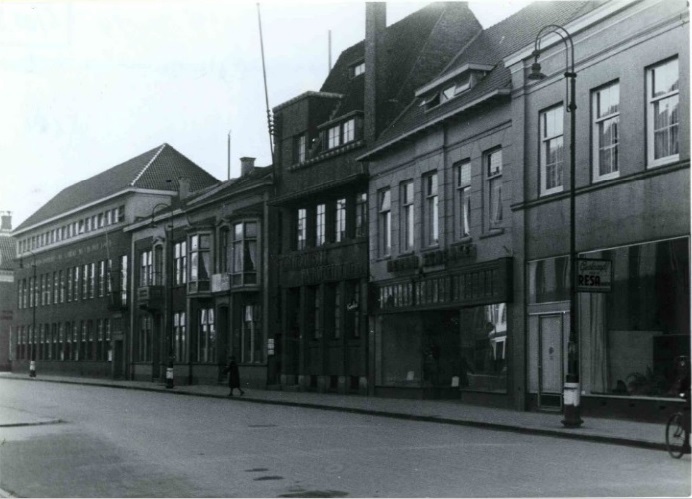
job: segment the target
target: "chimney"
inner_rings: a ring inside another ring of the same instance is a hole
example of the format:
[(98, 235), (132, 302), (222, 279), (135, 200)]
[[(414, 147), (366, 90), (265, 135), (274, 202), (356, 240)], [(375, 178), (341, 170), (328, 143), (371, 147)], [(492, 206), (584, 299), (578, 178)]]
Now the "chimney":
[(179, 185), (179, 199), (182, 200), (188, 197), (190, 193), (190, 179), (185, 177), (181, 177), (178, 179)]
[(364, 121), (364, 131), (366, 143), (372, 144), (381, 130), (382, 116), (378, 116), (376, 105), (385, 99), (386, 67), (385, 37), (386, 33), (386, 2), (366, 2), (365, 56)]
[(12, 219), (10, 210), (5, 212), (0, 212), (0, 233), (7, 233), (9, 234), (12, 230)]
[(251, 171), (254, 167), (255, 158), (253, 157), (242, 157), (241, 159), (240, 157), (241, 165), (241, 177), (244, 176)]

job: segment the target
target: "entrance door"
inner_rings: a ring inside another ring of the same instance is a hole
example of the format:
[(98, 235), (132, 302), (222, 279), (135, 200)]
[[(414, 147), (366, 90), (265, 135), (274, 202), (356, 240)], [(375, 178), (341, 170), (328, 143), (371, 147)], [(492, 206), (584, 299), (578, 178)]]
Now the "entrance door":
[(563, 333), (563, 314), (557, 314), (553, 315), (544, 315), (539, 317), (539, 344), (538, 377), (539, 382), (538, 397), (538, 407), (545, 409), (561, 409), (563, 378)]

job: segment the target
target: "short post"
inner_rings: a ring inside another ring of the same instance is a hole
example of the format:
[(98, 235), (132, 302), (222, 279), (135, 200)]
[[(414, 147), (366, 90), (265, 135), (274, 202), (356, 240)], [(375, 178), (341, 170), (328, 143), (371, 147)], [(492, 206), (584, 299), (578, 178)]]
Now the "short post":
[(35, 360), (31, 360), (30, 362), (29, 369), (29, 375), (31, 378), (35, 378), (36, 376), (36, 364)]
[(168, 362), (168, 366), (166, 370), (166, 389), (170, 389), (174, 388), (174, 356), (169, 356)]

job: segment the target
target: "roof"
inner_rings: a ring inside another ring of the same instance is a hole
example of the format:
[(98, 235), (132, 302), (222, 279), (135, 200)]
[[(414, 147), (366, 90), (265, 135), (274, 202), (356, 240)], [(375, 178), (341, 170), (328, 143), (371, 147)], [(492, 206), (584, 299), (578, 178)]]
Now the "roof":
[(177, 191), (179, 184), (178, 179), (184, 177), (190, 179), (190, 192), (195, 191), (218, 182), (215, 178), (165, 142), (159, 146), (89, 178), (66, 187), (29, 217), (13, 231), (15, 233), (59, 215), (130, 189)]
[[(566, 24), (602, 5), (605, 1), (567, 1), (535, 2), (502, 21), (484, 30), (455, 56), (450, 64), (434, 78), (439, 79), (461, 67), (468, 64), (477, 64), (493, 66), (491, 71), (466, 93), (431, 110), (427, 111), (420, 106), (418, 99), (409, 100), (406, 108), (394, 122), (381, 134), (372, 150), (381, 149), (407, 135), (413, 130), (435, 123), (455, 109), (467, 109), (470, 103), (479, 102), (483, 96), (497, 95), (499, 90), (511, 90), (511, 75), (509, 69), (504, 66), (503, 58), (532, 43), (542, 27), (548, 24)], [(507, 95), (507, 91), (498, 93)]]
[(186, 206), (191, 207), (197, 204), (208, 203), (228, 196), (246, 187), (256, 185), (265, 184), (261, 181), (272, 181), (273, 165), (264, 167), (254, 167), (247, 173), (239, 177), (220, 182), (197, 193), (186, 200)]
[(14, 238), (4, 235), (0, 235), (0, 270), (13, 270), (16, 266), (14, 259), (16, 256), (16, 242)]
[[(455, 54), (482, 29), (466, 2), (434, 2), (386, 28), (384, 41), (386, 57), (385, 95), (379, 96), (377, 113), (384, 116), (385, 124), (397, 116), (413, 96), (415, 89), (440, 72)], [(364, 108), (364, 75), (352, 78), (350, 70), (351, 66), (364, 60), (365, 54), (365, 40), (342, 51), (319, 91), (344, 95), (330, 117), (330, 121)]]

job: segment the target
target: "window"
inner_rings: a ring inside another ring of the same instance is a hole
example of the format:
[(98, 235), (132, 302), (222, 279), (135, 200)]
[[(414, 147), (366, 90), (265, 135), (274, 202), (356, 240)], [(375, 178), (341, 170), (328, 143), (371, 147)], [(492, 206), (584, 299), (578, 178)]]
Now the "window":
[(201, 291), (205, 291), (209, 289), (210, 259), (210, 249), (211, 237), (207, 234), (201, 234), (199, 235), (194, 235), (190, 237), (190, 279), (189, 286), (191, 292)]
[(365, 62), (363, 62), (358, 64), (351, 67), (351, 76), (354, 77), (364, 74), (365, 70)]
[(343, 123), (343, 144), (353, 141), (355, 138), (355, 119), (351, 119)]
[(260, 363), (264, 362), (263, 347), (264, 343), (262, 338), (260, 306), (257, 304), (247, 304), (242, 308), (243, 316), (242, 321), (241, 344), (241, 362), (246, 364), (253, 363)]
[(187, 361), (187, 347), (186, 324), (186, 316), (185, 312), (175, 312), (173, 318), (175, 350), (175, 357), (177, 361), (182, 362)]
[(490, 229), (500, 227), (503, 219), (502, 202), (502, 149), (497, 149), (485, 154), (484, 159), (487, 169), (489, 195), (488, 199), (489, 203), (488, 209), (489, 219), (489, 225)]
[(149, 286), (153, 284), (153, 253), (150, 249), (142, 252), (140, 257), (141, 261), (140, 268), (140, 287)]
[(80, 268), (81, 267), (77, 266), (74, 269), (74, 284), (73, 288), (74, 294), (73, 299), (76, 301), (80, 299), (80, 289), (79, 285), (80, 281)]
[(89, 291), (89, 298), (93, 298), (95, 297), (96, 289), (96, 264), (97, 263), (93, 262), (90, 264), (90, 268)]
[(58, 272), (53, 272), (53, 293), (52, 291), (53, 297), (53, 304), (55, 304), (59, 303), (59, 279)]
[(456, 221), (455, 226), (456, 234), (458, 239), (470, 236), (470, 222), (471, 200), (470, 190), (471, 188), (471, 164), (470, 160), (465, 160), (454, 166), (455, 174), (456, 195), (455, 202), (456, 207), (455, 212)]
[(106, 262), (107, 261), (103, 260), (99, 262), (99, 271), (98, 292), (98, 296), (102, 298), (105, 294), (106, 288)]
[(593, 135), (592, 139), (593, 145), (593, 177), (594, 181), (606, 180), (616, 178), (619, 172), (619, 83), (615, 83), (593, 92), (592, 97)]
[(341, 143), (341, 127), (342, 126), (338, 125), (328, 129), (328, 149), (337, 148)]
[(143, 315), (140, 319), (140, 327), (138, 337), (136, 360), (142, 362), (151, 361), (152, 351), (151, 352), (152, 344), (152, 328), (153, 321), (151, 315)]
[(320, 246), (325, 244), (326, 220), (326, 208), (325, 204), (318, 204), (316, 208), (316, 241), (315, 239), (316, 246)]
[(471, 77), (469, 74), (467, 77), (443, 89), (440, 95), (440, 102), (445, 102), (449, 100), (463, 92), (467, 90), (471, 87)]
[(361, 193), (356, 195), (355, 210), (355, 237), (363, 237), (367, 235), (368, 228), (367, 205), (367, 193)]
[(391, 196), (390, 189), (386, 188), (378, 192), (379, 216), (378, 222), (379, 256), (386, 256), (391, 254)]
[(214, 308), (204, 308), (200, 310), (199, 321), (199, 336), (197, 356), (197, 361), (201, 362), (210, 363), (216, 362), (216, 334), (214, 318)]
[(257, 234), (257, 222), (243, 222), (234, 224), (233, 239), (233, 255), (232, 278), (232, 285), (238, 285), (257, 284), (258, 255)]
[(306, 248), (307, 242), (307, 210), (304, 208), (302, 208), (297, 210), (297, 221), (296, 232), (297, 240), (296, 249), (301, 250)]
[(559, 105), (540, 114), (540, 189), (541, 195), (547, 195), (563, 191), (563, 106)]
[(175, 272), (175, 285), (181, 285), (187, 283), (187, 244), (186, 240), (181, 242), (175, 243), (174, 248)]
[(342, 199), (338, 199), (336, 202), (335, 217), (335, 231), (334, 238), (335, 242), (340, 242), (346, 240), (346, 198)]
[(423, 177), (423, 186), (425, 199), (424, 210), (424, 216), (423, 220), (424, 224), (424, 242), (425, 246), (438, 245), (439, 235), (438, 191), (438, 177), (436, 172), (433, 173), (427, 174)]
[(647, 138), (648, 160), (649, 166), (656, 166), (679, 159), (679, 75), (678, 58), (651, 67), (647, 72), (647, 100), (648, 104), (647, 125)]
[(413, 180), (408, 180), (400, 184), (401, 224), (401, 251), (412, 251), (414, 244), (414, 197)]
[(89, 270), (90, 268), (88, 263), (83, 266), (82, 287), (82, 299), (89, 299), (89, 282), (90, 284)]
[(128, 255), (122, 255), (120, 261), (120, 282), (121, 304), (124, 306), (127, 302), (128, 278), (127, 280), (128, 272)]
[(461, 370), (460, 384), (463, 389), (502, 393), (507, 391), (507, 360), (511, 355), (508, 347), (507, 306), (504, 302), (479, 306), (462, 308), (459, 320), (461, 328)]
[(298, 136), (295, 140), (295, 158), (294, 158), (297, 163), (301, 163), (305, 162), (306, 158), (307, 144), (307, 139), (305, 134)]
[(347, 303), (345, 309), (345, 329), (346, 333), (350, 333), (351, 337), (356, 338), (360, 338), (360, 283), (356, 280), (345, 282), (346, 290), (346, 297)]
[(59, 302), (61, 303), (65, 303), (65, 277), (62, 269), (59, 272)]

